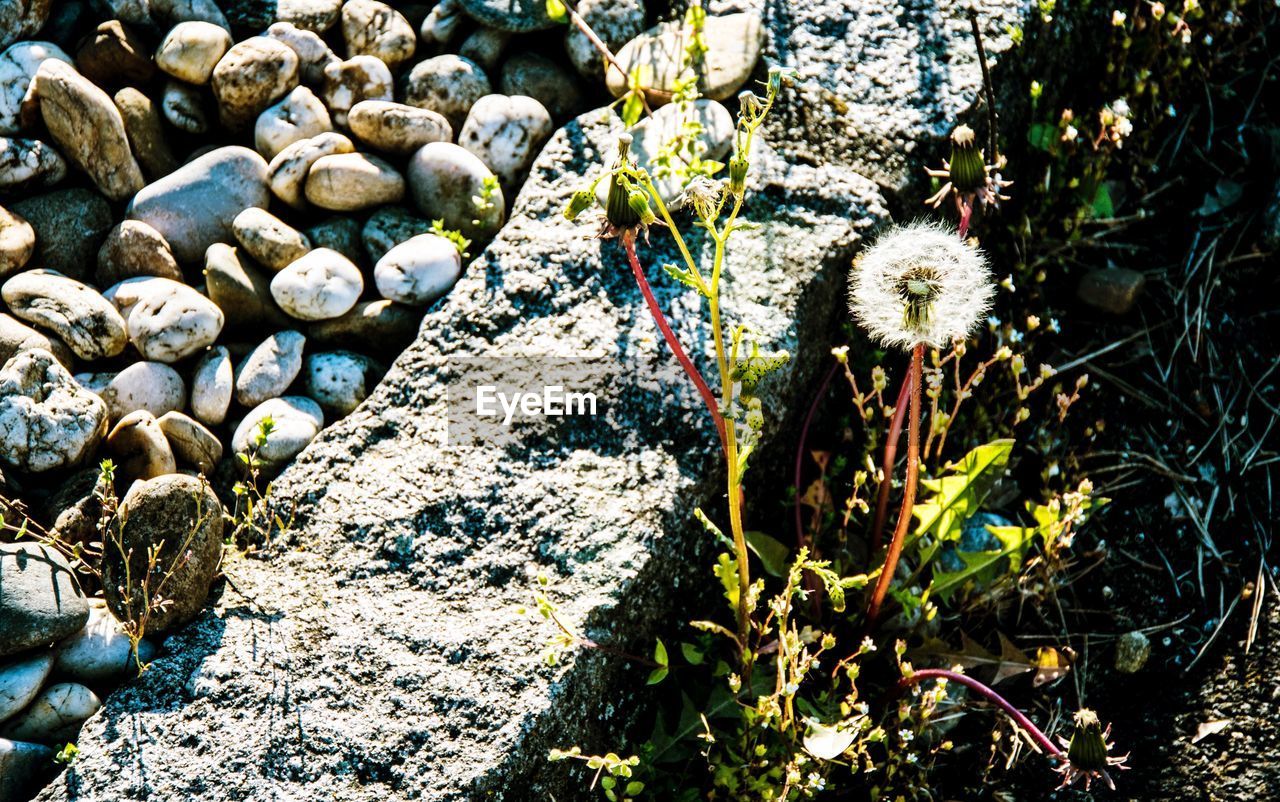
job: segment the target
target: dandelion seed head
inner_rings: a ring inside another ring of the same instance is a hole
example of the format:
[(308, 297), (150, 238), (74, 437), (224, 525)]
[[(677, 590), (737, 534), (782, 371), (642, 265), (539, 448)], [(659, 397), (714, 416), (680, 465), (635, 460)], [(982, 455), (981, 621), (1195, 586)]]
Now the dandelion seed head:
[(987, 312), (995, 289), (982, 251), (960, 240), (954, 232), (934, 223), (919, 222), (887, 230), (855, 261), (850, 280), (850, 309), (856, 321), (884, 346), (906, 348), (922, 343), (934, 347), (946, 347), (956, 338), (966, 338)]

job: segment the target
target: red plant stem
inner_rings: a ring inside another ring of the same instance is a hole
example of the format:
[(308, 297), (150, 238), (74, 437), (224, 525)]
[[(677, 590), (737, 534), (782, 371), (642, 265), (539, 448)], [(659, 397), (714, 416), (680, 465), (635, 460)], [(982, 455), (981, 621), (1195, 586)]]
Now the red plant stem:
[(959, 199), (960, 211), (960, 218), (958, 228), (958, 236), (963, 241), (966, 237), (970, 224), (973, 211), (973, 202), (966, 198)]
[(883, 567), (869, 603), (867, 617), (867, 628), (874, 626), (879, 616), (883, 602), (893, 578), (911, 520), (918, 482), (921, 398), (924, 343), (918, 343), (913, 347), (909, 379), (911, 390), (905, 489), (898, 520)]
[(883, 478), (878, 489), (877, 507), (872, 530), (872, 536), (869, 553), (874, 554), (880, 547), (883, 540), (883, 531), (886, 519), (892, 480), (892, 474), (902, 430), (902, 426), (909, 403), (911, 380), (909, 371), (903, 379), (885, 445), (882, 467)]
[(963, 685), (1002, 709), (1027, 734), (1052, 757), (1060, 760), (1065, 758), (1063, 751), (1024, 714), (990, 687), (966, 675), (946, 669), (921, 669), (914, 672), (911, 676), (900, 679), (898, 683), (899, 691), (929, 679), (943, 679)]
[(834, 362), (823, 379), (814, 397), (804, 420), (800, 434), (794, 462), (794, 492), (795, 496), (794, 517), (797, 546), (808, 546), (808, 540), (802, 520), (801, 501), (804, 453), (806, 449), (807, 437), (817, 410), (839, 366), (839, 362)]
[(683, 348), (667, 321), (646, 278), (635, 249), (635, 232), (626, 232), (620, 237), (634, 275), (651, 314), (665, 339), (688, 376), (697, 389), (714, 420), (723, 450), (728, 454), (724, 419), (720, 413), (714, 395), (698, 370)]

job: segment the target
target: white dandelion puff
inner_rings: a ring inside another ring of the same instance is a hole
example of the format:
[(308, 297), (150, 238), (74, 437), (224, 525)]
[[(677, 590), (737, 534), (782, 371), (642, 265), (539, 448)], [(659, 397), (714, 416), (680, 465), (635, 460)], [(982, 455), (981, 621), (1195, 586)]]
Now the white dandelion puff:
[(908, 349), (920, 343), (939, 348), (949, 345), (956, 338), (966, 338), (988, 311), (995, 290), (983, 251), (960, 240), (954, 232), (934, 223), (918, 222), (888, 229), (855, 262), (851, 273), (849, 298), (851, 312), (859, 324), (884, 346)]

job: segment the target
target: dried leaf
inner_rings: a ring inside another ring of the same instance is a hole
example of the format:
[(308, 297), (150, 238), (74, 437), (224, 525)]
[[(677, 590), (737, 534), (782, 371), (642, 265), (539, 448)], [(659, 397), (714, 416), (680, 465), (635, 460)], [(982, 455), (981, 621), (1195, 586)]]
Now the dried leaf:
[(1038, 687), (1057, 680), (1070, 671), (1070, 663), (1066, 657), (1055, 648), (1051, 647), (1042, 647), (1037, 651), (1036, 664), (1036, 671), (1033, 681), (1033, 686)]
[(1191, 743), (1195, 744), (1206, 738), (1220, 733), (1230, 727), (1233, 722), (1229, 719), (1219, 719), (1201, 723), (1198, 728), (1196, 735), (1192, 738)]

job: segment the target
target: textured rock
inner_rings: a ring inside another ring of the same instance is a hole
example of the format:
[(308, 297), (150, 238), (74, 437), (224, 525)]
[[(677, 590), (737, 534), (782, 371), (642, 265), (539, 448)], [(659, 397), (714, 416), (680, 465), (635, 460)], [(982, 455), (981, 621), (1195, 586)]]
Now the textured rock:
[(27, 41), (14, 44), (0, 53), (0, 136), (10, 136), (18, 133), (24, 125), (25, 118), (37, 116), (30, 113), (34, 110), (34, 99), (29, 92), (30, 85), (41, 62), (48, 58), (54, 58), (71, 65), (72, 60), (62, 49), (52, 42)]
[[(87, 684), (96, 684), (124, 679), (138, 671), (133, 658), (131, 643), (119, 623), (109, 612), (101, 599), (91, 599), (89, 619), (80, 631), (63, 642), (57, 654), (55, 666), (59, 675)], [(138, 658), (145, 663), (154, 655), (154, 647), (145, 640), (139, 643)]]
[(24, 712), (0, 728), (0, 733), (12, 740), (28, 741), (54, 745), (74, 740), (81, 724), (100, 709), (101, 701), (89, 688), (75, 683), (59, 683), (44, 690)]
[(342, 417), (351, 413), (370, 393), (385, 371), (378, 363), (368, 357), (348, 351), (313, 353), (306, 360), (304, 371), (304, 382), (307, 395), (317, 401), (326, 412)]
[(248, 125), (268, 106), (283, 96), (298, 83), (298, 56), (292, 49), (273, 38), (257, 36), (238, 43), (230, 48), (214, 68), (211, 78), (211, 82), (223, 124), (235, 129)]
[(132, 151), (147, 178), (152, 181), (162, 177), (176, 169), (179, 165), (169, 146), (161, 124), (161, 115), (150, 98), (135, 88), (125, 87), (115, 94), (113, 100), (120, 113)]
[(112, 305), (93, 288), (51, 270), (30, 270), (11, 277), (0, 288), (0, 294), (12, 313), (19, 318), (52, 331), (80, 358), (90, 360), (117, 355), (123, 351), (127, 340), (124, 320)]
[(87, 278), (95, 262), (97, 249), (112, 225), (112, 213), (109, 205), (96, 193), (82, 188), (50, 192), (13, 203), (12, 209), (32, 226), (36, 235), (36, 251), (33, 258), (35, 265), (58, 271), (77, 279)]
[[(702, 149), (701, 158), (722, 162), (731, 149), (736, 124), (724, 105), (714, 100), (700, 99), (694, 103), (690, 114), (683, 113), (674, 103), (661, 107), (635, 127), (632, 132), (634, 139), (630, 151), (639, 167), (653, 171), (651, 161), (680, 134), (687, 118), (695, 120), (703, 126), (699, 138)], [(669, 175), (654, 177), (654, 184), (667, 202), (673, 201), (683, 189), (678, 176)], [(607, 181), (597, 187), (603, 198), (607, 193)]]
[(22, 656), (13, 662), (0, 661), (0, 723), (10, 718), (29, 704), (38, 694), (45, 680), (51, 672), (54, 662), (54, 653), (49, 649)]
[(60, 153), (42, 141), (1, 137), (0, 142), (0, 191), (11, 193), (55, 185), (66, 177), (67, 166)]
[(500, 178), (504, 192), (513, 195), (520, 185), (539, 150), (553, 130), (551, 117), (541, 103), (531, 97), (521, 96), (489, 95), (476, 101), (458, 135), (458, 144), (474, 154)]
[(363, 289), (363, 280), (358, 267), (338, 252), (326, 249), (314, 249), (272, 277), (270, 287), (272, 295), (278, 305), (289, 315), (300, 320), (308, 321), (332, 319), (347, 313), (355, 305)]
[(496, 178), (483, 161), (467, 149), (453, 143), (442, 142), (425, 145), (410, 160), (408, 178), (411, 195), (419, 211), (429, 220), (441, 219), (446, 230), (461, 230), (468, 238), (481, 241), (489, 239), (499, 230), (505, 219), (505, 199), (500, 186), (494, 186), (488, 209), (480, 210), (473, 199), (483, 196), (484, 180)]
[(163, 363), (142, 361), (133, 363), (113, 376), (98, 393), (107, 405), (109, 420), (116, 421), (135, 411), (144, 410), (157, 417), (169, 411), (180, 409), (185, 405), (186, 387), (181, 375), (171, 367)]
[(244, 359), (238, 367), (235, 380), (236, 400), (247, 408), (254, 407), (268, 400), (282, 396), (300, 373), (306, 339), (299, 331), (287, 330), (273, 334), (255, 347)]
[(416, 46), (416, 32), (403, 15), (390, 6), (377, 0), (349, 0), (343, 5), (341, 13), (343, 34), (348, 56), (365, 55), (377, 57), (393, 69), (413, 56)]
[(160, 233), (146, 223), (135, 220), (125, 220), (110, 231), (98, 252), (95, 279), (98, 286), (109, 286), (130, 278), (141, 276), (162, 277), (181, 281), (183, 276), (168, 244)]
[(221, 459), (223, 452), (222, 444), (216, 435), (198, 421), (180, 412), (170, 411), (158, 418), (157, 423), (168, 441), (175, 456), (179, 462), (189, 465), (207, 474), (211, 473)]
[(62, 365), (70, 367), (74, 357), (65, 344), (55, 338), (51, 338), (7, 314), (0, 313), (0, 366), (5, 363), (19, 352), (34, 349), (41, 349), (52, 353)]
[(0, 544), (0, 657), (51, 644), (80, 630), (89, 617), (88, 603), (67, 561), (53, 549), (33, 543)]
[(207, 22), (194, 21), (181, 23), (170, 30), (161, 43), (155, 55), (156, 66), (170, 76), (193, 85), (203, 85), (209, 82), (215, 67), (233, 44), (230, 34), (222, 27)]
[(360, 102), (351, 108), (348, 114), (348, 125), (355, 136), (365, 144), (375, 149), (401, 155), (411, 153), (427, 143), (453, 140), (453, 133), (450, 124), (442, 115), (429, 110), (392, 102), (368, 100)]
[[(251, 410), (236, 428), (232, 440), (232, 449), (239, 455), (252, 455), (266, 466), (277, 467), (291, 460), (311, 443), (323, 426), (323, 414), (319, 405), (311, 399), (303, 396), (283, 396), (265, 402)], [(261, 424), (268, 419), (272, 420), (272, 427), (261, 447), (257, 446), (256, 439), (261, 430)]]
[(341, 61), (317, 33), (297, 26), (290, 22), (282, 21), (273, 23), (267, 30), (265, 35), (279, 41), (294, 50), (299, 59), (299, 77), (303, 84), (316, 88), (323, 84), (325, 66)]
[(305, 185), (305, 195), (308, 201), (318, 207), (333, 211), (354, 211), (399, 202), (405, 193), (405, 181), (392, 165), (379, 157), (358, 153), (348, 153), (325, 156), (316, 161), (309, 170)]
[[(131, 554), (129, 574), (135, 584), (147, 574), (147, 554), (150, 549), (159, 549), (155, 564), (165, 574), (170, 574), (162, 594), (170, 603), (150, 614), (148, 633), (159, 633), (192, 619), (203, 609), (212, 582), (216, 575), (222, 551), (223, 515), (221, 504), (205, 482), (184, 474), (173, 474), (134, 484), (121, 501), (120, 514), (124, 522), (121, 536), (124, 554)], [(108, 550), (103, 562), (104, 596), (110, 609), (118, 618), (135, 619), (143, 612), (143, 601), (136, 590), (126, 599), (119, 590), (124, 587), (126, 563), (119, 550)]]
[(257, 119), (254, 131), (255, 147), (265, 158), (272, 159), (283, 149), (294, 142), (316, 136), (332, 130), (333, 124), (328, 111), (318, 97), (306, 86), (297, 86), (280, 101), (264, 110)]
[(0, 800), (19, 800), (26, 799), (40, 787), (57, 770), (53, 760), (54, 750), (42, 745), (13, 741), (0, 738)]
[[(132, 200), (126, 215), (152, 225), (168, 242), (180, 262), (198, 262), (212, 243), (233, 241), (232, 221), (244, 209), (255, 206), (265, 207), (269, 199), (267, 184), (267, 164), (258, 153), (243, 147), (227, 146), (200, 156), (160, 180), (149, 185)], [(190, 209), (201, 209), (200, 215), (190, 215)]]
[(201, 134), (209, 130), (209, 116), (207, 112), (204, 95), (199, 88), (176, 80), (171, 80), (166, 83), (162, 97), (161, 106), (164, 116), (173, 126), (186, 133)]
[(52, 0), (0, 0), (0, 47), (6, 47), (14, 41), (32, 37), (43, 27), (49, 15)]
[(118, 479), (123, 487), (129, 487), (133, 481), (151, 479), (176, 472), (176, 459), (165, 435), (159, 426), (155, 416), (145, 410), (138, 410), (125, 416), (113, 427), (106, 440), (106, 453), (110, 455), (117, 467)]
[(484, 27), (480, 27), (473, 32), (464, 40), (458, 50), (458, 55), (469, 60), (473, 61), (487, 71), (493, 71), (498, 67), (507, 44), (513, 36), (513, 32)]
[[(325, 247), (339, 252), (357, 264), (363, 260), (361, 245), (361, 226), (356, 220), (346, 217), (332, 217), (309, 228), (304, 232), (314, 247)], [(371, 220), (385, 210), (379, 210), (371, 216)]]
[(426, 306), (438, 299), (450, 290), (461, 275), (461, 259), (456, 247), (449, 240), (435, 234), (422, 234), (395, 246), (379, 259), (374, 269), (374, 278), (379, 294), (388, 299), (412, 306)]
[(94, 33), (83, 42), (77, 51), (75, 63), (81, 74), (100, 86), (145, 85), (155, 75), (156, 66), (146, 45), (135, 31), (118, 20), (109, 20), (100, 24)]
[(22, 217), (0, 206), (0, 280), (22, 269), (34, 252), (36, 240), (34, 228)]
[(307, 328), (308, 337), (314, 342), (330, 347), (344, 348), (381, 354), (396, 353), (413, 340), (419, 329), (420, 316), (406, 307), (388, 300), (358, 302), (350, 311), (340, 317), (314, 323)]
[(433, 7), (422, 23), (419, 32), (424, 43), (441, 47), (445, 46), (453, 39), (465, 17), (461, 12), (461, 7), (458, 0), (443, 0)]
[(583, 103), (582, 95), (575, 77), (557, 63), (536, 53), (525, 52), (513, 55), (502, 65), (498, 93), (509, 96), (528, 96), (538, 101), (557, 122), (563, 122), (581, 110)]
[(187, 285), (160, 278), (153, 278), (148, 281), (154, 284), (164, 282), (165, 286), (147, 294), (129, 311), (126, 320), (129, 340), (146, 359), (169, 363), (176, 362), (200, 351), (213, 343), (223, 327), (225, 319), (221, 310), (214, 302)]
[[(551, 138), (513, 207), (511, 221), (424, 322), (421, 336), (359, 409), (324, 433), (273, 485), (283, 509), (296, 510), (295, 533), (306, 548), (230, 563), (221, 607), (170, 639), (168, 653), (136, 683), (112, 696), (82, 734), (76, 794), (87, 802), (128, 798), (140, 761), (155, 797), (199, 794), (210, 776), (228, 798), (279, 795), (361, 802), (414, 797), (449, 802), (477, 799), (577, 799), (584, 791), (545, 751), (569, 743), (616, 744), (628, 704), (613, 684), (621, 672), (634, 684), (635, 670), (588, 652), (554, 670), (538, 663), (547, 632), (518, 617), (512, 608), (529, 595), (537, 570), (551, 574), (563, 616), (601, 641), (644, 647), (676, 584), (686, 590), (704, 534), (687, 513), (695, 503), (715, 504), (719, 486), (693, 483), (714, 463), (714, 431), (662, 344), (615, 243), (588, 239), (589, 225), (563, 222), (560, 213), (571, 194), (600, 173), (620, 126), (602, 130), (594, 113)], [(797, 358), (769, 391), (764, 405), (781, 416), (774, 456), (791, 447), (836, 315), (843, 319), (841, 289), (859, 235), (887, 216), (876, 185), (848, 169), (872, 170), (896, 187), (922, 167), (898, 143), (945, 137), (958, 112), (973, 101), (979, 81), (963, 9), (929, 2), (913, 13), (864, 0), (770, 5), (766, 60), (805, 71), (762, 133), (746, 216), (764, 227), (736, 238), (725, 285), (727, 314), (752, 326), (766, 347), (791, 349)], [(639, 402), (603, 434), (581, 433), (583, 448), (545, 451), (546, 442), (445, 449), (445, 390), (455, 378), (448, 357), (526, 353), (579, 354), (595, 350), (620, 363), (623, 385)], [(696, 295), (663, 279), (654, 285), (677, 330), (704, 356), (706, 331)], [(993, 42), (1018, 21), (1010, 5), (983, 6)], [(678, 257), (658, 230), (642, 257), (653, 270)], [(640, 380), (662, 369), (677, 372), (661, 392)], [(838, 115), (823, 92), (843, 97), (855, 114)], [(946, 54), (945, 72), (924, 75), (921, 67)], [(882, 84), (891, 68), (902, 70), (901, 87)], [(148, 746), (140, 751), (130, 733), (145, 726)], [(46, 791), (40, 802), (68, 798), (60, 785)]]
[[(759, 57), (764, 37), (764, 30), (759, 16), (753, 12), (706, 17), (704, 36), (708, 48), (704, 56), (704, 68), (700, 74), (699, 87), (704, 97), (715, 100), (725, 100), (731, 97), (744, 85)], [(615, 97), (621, 97), (627, 90), (628, 77), (637, 68), (652, 76), (645, 82), (651, 104), (667, 102), (684, 70), (682, 55), (688, 42), (688, 30), (681, 19), (659, 24), (630, 42), (617, 52), (616, 59), (625, 73), (610, 65), (606, 77), (607, 86)]]
[(207, 291), (210, 299), (222, 310), (226, 327), (238, 333), (257, 334), (265, 327), (280, 328), (290, 325), (289, 319), (273, 301), (270, 291), (270, 278), (261, 270), (241, 257), (237, 249), (221, 243), (211, 245), (206, 254), (205, 273)]
[(268, 179), (271, 191), (275, 196), (288, 205), (296, 209), (306, 209), (305, 186), (307, 176), (314, 163), (325, 156), (354, 152), (354, 146), (350, 139), (341, 134), (331, 132), (291, 144), (273, 158), (268, 168)]
[(224, 421), (233, 396), (234, 386), (234, 378), (233, 367), (229, 352), (224, 346), (215, 346), (203, 355), (193, 371), (190, 407), (194, 416), (207, 425), (216, 426)]
[(538, 0), (460, 0), (460, 4), (469, 16), (490, 27), (521, 33), (554, 27), (557, 23), (547, 15), (545, 3)]
[(413, 215), (401, 206), (387, 206), (379, 209), (370, 216), (360, 233), (360, 238), (365, 252), (371, 261), (376, 263), (385, 254), (397, 245), (419, 235), (432, 232), (432, 223)]
[(321, 94), (332, 115), (333, 121), (339, 125), (347, 125), (347, 112), (359, 102), (366, 100), (393, 101), (393, 80), (391, 72), (384, 62), (372, 56), (358, 55), (343, 61), (330, 62), (323, 69), (324, 79)]
[(491, 93), (492, 89), (489, 79), (483, 69), (473, 61), (456, 55), (442, 55), (427, 59), (414, 66), (404, 80), (404, 103), (437, 112), (446, 118), (455, 131), (461, 128), (472, 105), (482, 97)]
[(264, 209), (255, 207), (241, 212), (232, 223), (236, 238), (248, 253), (261, 264), (274, 270), (282, 269), (311, 249), (310, 243), (304, 235)]
[(34, 79), (33, 90), (39, 100), (42, 118), (64, 156), (87, 173), (104, 195), (111, 200), (124, 200), (142, 188), (145, 183), (141, 170), (131, 151), (122, 118), (111, 97), (77, 72), (74, 68), (56, 59), (48, 59), (41, 64)]
[[(645, 7), (642, 0), (585, 0), (577, 5), (578, 11), (597, 36), (615, 53), (644, 30), (645, 18)], [(573, 64), (584, 77), (597, 82), (603, 74), (605, 66), (603, 56), (586, 35), (574, 25), (568, 25), (566, 35), (566, 49)]]
[(1093, 308), (1116, 315), (1124, 315), (1132, 309), (1140, 297), (1146, 285), (1146, 277), (1139, 271), (1122, 268), (1092, 270), (1082, 277), (1077, 288), (1077, 295), (1079, 299)]

